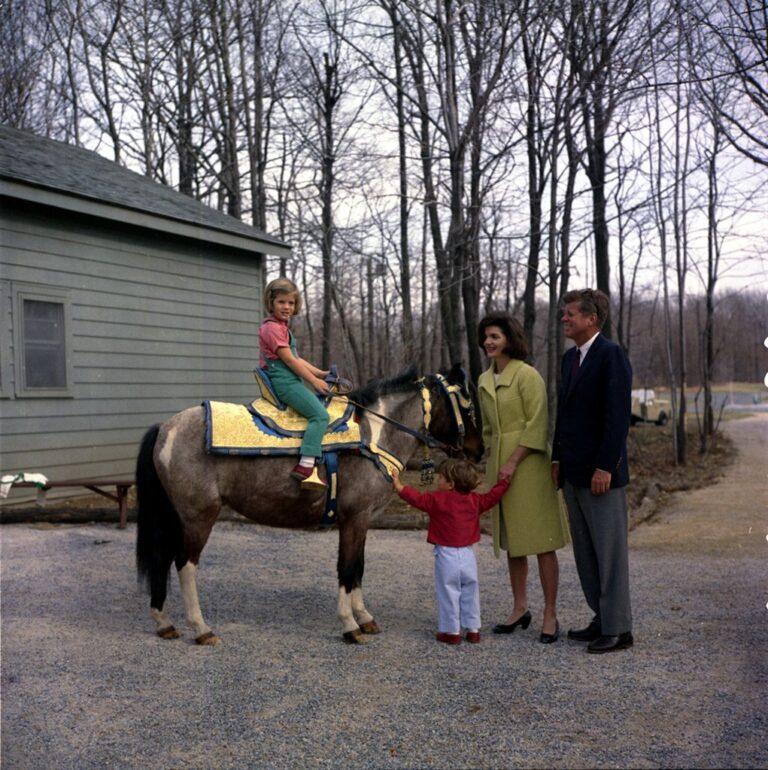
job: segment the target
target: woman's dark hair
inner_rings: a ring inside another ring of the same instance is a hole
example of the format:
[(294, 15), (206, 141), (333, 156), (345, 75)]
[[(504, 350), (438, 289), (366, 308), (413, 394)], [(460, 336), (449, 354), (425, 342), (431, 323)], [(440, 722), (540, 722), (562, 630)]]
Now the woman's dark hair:
[(500, 328), (507, 339), (507, 345), (504, 351), (510, 358), (526, 361), (529, 355), (529, 350), (522, 325), (506, 312), (494, 312), (485, 316), (478, 325), (478, 345), (483, 349), (487, 327), (496, 326)]

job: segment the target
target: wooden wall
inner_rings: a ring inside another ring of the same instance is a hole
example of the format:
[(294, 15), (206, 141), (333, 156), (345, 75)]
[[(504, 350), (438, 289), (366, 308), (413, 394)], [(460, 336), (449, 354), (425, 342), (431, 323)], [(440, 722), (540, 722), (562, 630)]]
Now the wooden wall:
[[(262, 261), (258, 254), (176, 237), (4, 199), (0, 206), (0, 331), (2, 390), (0, 394), (0, 472), (40, 472), (53, 480), (78, 477), (132, 477), (139, 440), (148, 426), (206, 398), (242, 402), (254, 397), (255, 385), (252, 374), (258, 355), (258, 328), (261, 318)], [(71, 348), (73, 381), (70, 398), (16, 397), (13, 326), (17, 321), (10, 301), (14, 285), (66, 290), (71, 309)], [(5, 501), (22, 500), (24, 490), (17, 490)]]

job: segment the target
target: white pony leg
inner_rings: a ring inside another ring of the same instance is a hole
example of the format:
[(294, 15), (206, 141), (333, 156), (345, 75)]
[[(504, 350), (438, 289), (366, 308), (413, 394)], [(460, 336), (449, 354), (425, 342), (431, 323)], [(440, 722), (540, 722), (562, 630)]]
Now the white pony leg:
[(358, 587), (352, 590), (350, 597), (351, 597), (351, 607), (353, 615), (358, 624), (361, 626), (366, 623), (373, 621), (373, 617), (367, 610), (364, 605), (362, 589)]
[(197, 566), (188, 561), (179, 572), (181, 594), (184, 605), (187, 622), (193, 630), (197, 643), (215, 644), (219, 641), (204, 621), (200, 607), (196, 583)]
[(154, 608), (150, 608), (151, 614), (157, 625), (157, 633), (160, 637), (168, 639), (174, 639), (180, 637), (168, 615), (162, 610)]
[(351, 632), (355, 632), (359, 631), (358, 624), (354, 618), (352, 606), (352, 596), (354, 592), (351, 594), (340, 584), (339, 589), (337, 609), (337, 615), (342, 624), (342, 630), (344, 634)]

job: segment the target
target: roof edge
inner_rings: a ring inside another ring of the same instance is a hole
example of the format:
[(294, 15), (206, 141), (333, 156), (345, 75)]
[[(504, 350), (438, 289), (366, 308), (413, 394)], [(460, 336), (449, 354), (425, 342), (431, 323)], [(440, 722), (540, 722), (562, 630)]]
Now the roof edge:
[(16, 177), (4, 177), (0, 173), (0, 195), (42, 205), (75, 212), (97, 218), (141, 227), (188, 239), (199, 240), (257, 253), (263, 253), (278, 257), (288, 257), (291, 253), (290, 245), (254, 229), (254, 236), (230, 232), (225, 228), (209, 223), (196, 224), (180, 219), (139, 210), (124, 204), (112, 204), (67, 190), (63, 191)]

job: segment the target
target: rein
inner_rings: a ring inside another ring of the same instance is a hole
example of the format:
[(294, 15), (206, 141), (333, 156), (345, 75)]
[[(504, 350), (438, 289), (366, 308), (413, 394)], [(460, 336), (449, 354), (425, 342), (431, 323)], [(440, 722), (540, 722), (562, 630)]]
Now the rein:
[[(452, 448), (430, 435), (430, 434), (415, 430), (388, 416), (377, 412), (369, 407), (363, 405), (347, 397), (348, 402), (354, 406), (394, 426), (400, 430), (416, 438), (426, 445), (436, 448)], [(331, 397), (339, 397), (336, 394)]]
[[(347, 397), (348, 402), (354, 406), (373, 415), (394, 426), (399, 430), (413, 436), (428, 447), (444, 449), (462, 449), (466, 429), (461, 414), (460, 407), (467, 409), (472, 414), (473, 408), (472, 399), (462, 392), (460, 386), (448, 383), (444, 376), (440, 374), (435, 374), (436, 379), (448, 397), (459, 436), (458, 446), (447, 444), (437, 439), (428, 433), (432, 408), (431, 395), (428, 387), (425, 383), (425, 378), (421, 378), (417, 381), (421, 387), (424, 428), (426, 432), (415, 430), (388, 416), (380, 413)], [(338, 397), (335, 393), (331, 397)]]

